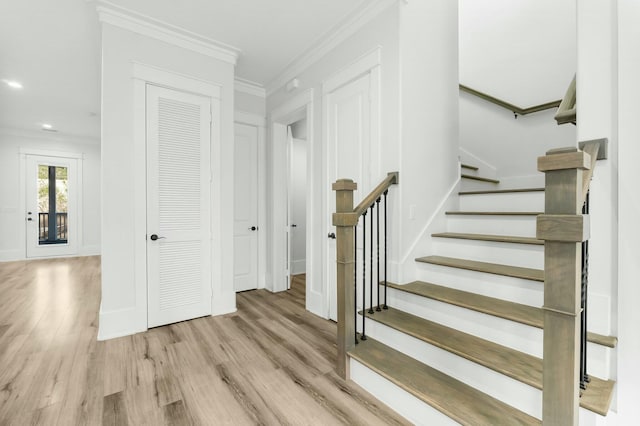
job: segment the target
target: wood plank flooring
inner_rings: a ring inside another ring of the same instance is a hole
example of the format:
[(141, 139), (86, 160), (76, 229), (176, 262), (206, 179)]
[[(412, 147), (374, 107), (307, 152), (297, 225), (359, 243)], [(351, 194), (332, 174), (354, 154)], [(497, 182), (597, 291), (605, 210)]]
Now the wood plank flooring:
[(293, 280), (291, 291), (275, 294), (262, 290), (238, 293), (238, 312), (229, 315), (202, 318), (153, 329), (147, 332), (103, 342), (96, 341), (100, 298), (100, 257), (76, 258), (0, 263), (0, 425), (136, 425), (291, 424), (326, 425), (341, 424), (394, 425), (407, 424), (404, 420), (355, 384), (341, 380), (334, 372), (336, 352), (334, 323), (319, 318), (304, 310), (304, 279)]

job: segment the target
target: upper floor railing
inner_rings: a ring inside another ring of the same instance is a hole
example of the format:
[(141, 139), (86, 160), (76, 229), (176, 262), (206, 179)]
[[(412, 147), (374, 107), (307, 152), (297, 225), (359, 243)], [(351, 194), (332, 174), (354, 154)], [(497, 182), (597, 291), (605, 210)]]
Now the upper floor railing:
[(561, 100), (556, 100), (545, 103), (524, 108), (515, 105), (508, 102), (471, 88), (467, 86), (460, 84), (459, 89), (464, 92), (471, 94), (513, 112), (515, 117), (519, 115), (526, 115), (545, 110), (559, 107), (561, 104)]

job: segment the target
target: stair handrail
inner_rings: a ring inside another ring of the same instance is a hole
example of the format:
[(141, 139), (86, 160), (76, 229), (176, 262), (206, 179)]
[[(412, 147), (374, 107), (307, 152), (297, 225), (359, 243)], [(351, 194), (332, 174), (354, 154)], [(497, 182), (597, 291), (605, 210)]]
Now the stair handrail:
[(516, 117), (519, 115), (526, 115), (537, 112), (558, 107), (561, 105), (562, 100), (556, 100), (540, 104), (525, 108), (517, 106), (501, 99), (495, 97), (462, 84), (459, 84), (459, 90), (471, 94), (489, 102), (504, 108), (513, 112)]
[[(380, 199), (384, 196), (385, 222), (386, 220), (386, 196), (389, 188), (399, 183), (399, 172), (391, 172), (354, 208), (353, 203), (353, 192), (357, 189), (357, 185), (352, 179), (340, 179), (333, 183), (332, 188), (336, 193), (336, 210), (331, 220), (336, 229), (335, 235), (336, 241), (337, 327), (337, 373), (344, 379), (349, 379), (349, 367), (348, 352), (357, 343), (356, 306), (357, 293), (355, 261), (357, 244), (356, 239), (356, 227), (361, 216), (365, 215), (370, 208), (372, 222), (374, 205), (379, 208)], [(386, 283), (386, 261), (384, 270)], [(360, 338), (364, 340), (364, 329)], [(363, 298), (365, 294), (363, 282)], [(363, 320), (366, 312), (362, 312)], [(384, 229), (386, 237), (386, 223)], [(371, 299), (373, 293), (370, 288)], [(363, 254), (366, 249), (363, 245)]]
[(580, 389), (584, 389), (589, 381), (586, 364), (588, 244), (589, 234), (588, 196), (589, 186), (597, 160), (606, 158), (606, 139), (579, 143), (580, 149), (574, 147), (549, 150), (545, 157), (538, 157), (538, 170), (545, 173), (545, 213), (537, 217), (536, 237), (545, 241), (544, 277), (543, 378), (543, 424), (577, 425)]
[(353, 212), (359, 216), (383, 194), (390, 186), (398, 183), (399, 177), (399, 172), (390, 172), (385, 179), (380, 182), (354, 209)]
[(554, 118), (557, 122), (558, 125), (565, 124), (569, 123), (576, 124), (577, 113), (576, 110), (576, 76), (575, 74), (560, 104), (557, 112)]

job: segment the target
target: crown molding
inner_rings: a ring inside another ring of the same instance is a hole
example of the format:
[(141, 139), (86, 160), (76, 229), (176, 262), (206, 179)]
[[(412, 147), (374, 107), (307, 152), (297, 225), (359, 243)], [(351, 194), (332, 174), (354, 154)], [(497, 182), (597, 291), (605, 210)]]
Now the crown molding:
[(234, 87), (235, 91), (255, 96), (262, 98), (266, 98), (266, 91), (264, 87), (258, 83), (238, 77), (235, 78)]
[(208, 38), (185, 29), (122, 7), (104, 0), (98, 0), (96, 8), (100, 22), (109, 24), (183, 48), (235, 65), (241, 52), (239, 48)]
[(407, 0), (371, 0), (367, 5), (353, 13), (314, 42), (303, 52), (295, 58), (287, 65), (282, 73), (266, 85), (266, 95), (269, 96), (287, 84), (286, 83), (296, 77), (306, 69), (324, 56), (337, 46), (355, 33), (386, 9), (401, 2), (406, 3)]
[(0, 127), (0, 136), (17, 138), (41, 140), (90, 145), (100, 145), (100, 138), (88, 135), (84, 136), (83, 135), (71, 134), (64, 132), (50, 132), (39, 130), (28, 129), (8, 127)]

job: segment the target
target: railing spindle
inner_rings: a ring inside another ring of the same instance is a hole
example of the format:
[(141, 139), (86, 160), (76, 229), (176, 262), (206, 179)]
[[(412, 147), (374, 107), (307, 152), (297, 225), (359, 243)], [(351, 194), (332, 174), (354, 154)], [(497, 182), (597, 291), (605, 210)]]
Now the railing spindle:
[(377, 306), (376, 311), (381, 311), (380, 304), (380, 213), (379, 206), (381, 198), (379, 196), (376, 200), (376, 222), (377, 220), (376, 234), (377, 244), (376, 242), (377, 262), (376, 260), (377, 268), (376, 284), (377, 294)]
[(365, 330), (365, 322), (366, 316), (365, 312), (366, 306), (366, 248), (366, 219), (367, 211), (365, 210), (362, 215), (363, 217), (363, 263), (362, 296), (362, 302), (363, 300), (362, 309), (362, 331), (361, 340), (367, 340)]
[[(357, 306), (357, 269), (358, 268), (354, 267), (354, 309), (354, 340), (356, 345), (358, 344), (357, 329), (357, 311), (358, 313)], [(357, 221), (354, 227), (354, 265), (357, 265), (357, 227), (358, 223)], [(357, 220), (359, 221), (359, 217)]]
[[(580, 347), (581, 351), (580, 358), (580, 387), (583, 391), (590, 381), (587, 372), (587, 306), (588, 284), (588, 273), (589, 251), (589, 241), (587, 240), (582, 242), (581, 297), (581, 343)], [(582, 210), (583, 215), (589, 215), (589, 192), (587, 192)]]
[(374, 314), (373, 307), (373, 225), (374, 207), (374, 203), (370, 207), (370, 231), (371, 235), (370, 242), (370, 265), (369, 263), (370, 269), (370, 304), (368, 312), (370, 314)]
[(384, 196), (384, 302), (383, 309), (388, 309), (387, 300), (387, 270), (388, 266), (387, 259), (387, 198), (388, 190), (385, 190), (383, 194)]

